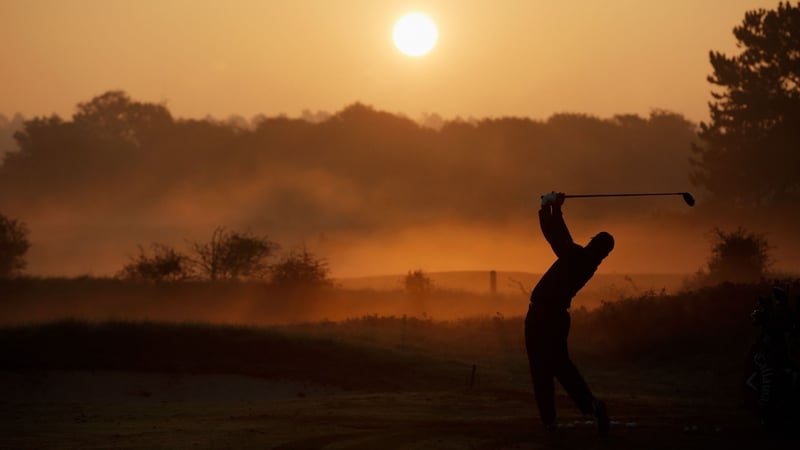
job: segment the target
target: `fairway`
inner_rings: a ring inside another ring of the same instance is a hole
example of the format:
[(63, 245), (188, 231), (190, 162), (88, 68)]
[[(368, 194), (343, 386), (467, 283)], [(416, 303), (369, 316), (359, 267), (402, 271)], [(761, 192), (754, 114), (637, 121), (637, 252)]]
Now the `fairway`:
[[(764, 437), (755, 420), (735, 403), (694, 397), (663, 377), (659, 383), (647, 387), (635, 373), (622, 380), (618, 374), (591, 374), (609, 402), (614, 420), (609, 438), (597, 438), (594, 426), (570, 407), (567, 398), (560, 394), (558, 400), (563, 422), (575, 427), (548, 434), (539, 426), (531, 391), (522, 385), (501, 389), (480, 386), (470, 390), (463, 385), (444, 390), (349, 391), (299, 383), (269, 381), (237, 376), (184, 376), (114, 372), (2, 373), (4, 401), (0, 407), (0, 448), (159, 448), (188, 449), (206, 448), (355, 449), (496, 449), (593, 448), (654, 449), (763, 448)], [(627, 384), (635, 390), (616, 391), (612, 385)], [(86, 398), (75, 398), (77, 389)]]

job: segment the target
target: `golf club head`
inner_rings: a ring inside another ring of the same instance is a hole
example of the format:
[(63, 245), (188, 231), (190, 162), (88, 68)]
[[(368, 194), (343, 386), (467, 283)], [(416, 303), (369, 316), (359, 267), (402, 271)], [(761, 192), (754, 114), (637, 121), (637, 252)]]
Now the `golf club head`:
[(692, 208), (695, 204), (695, 199), (691, 193), (687, 192), (686, 192), (681, 193), (681, 194), (685, 202)]

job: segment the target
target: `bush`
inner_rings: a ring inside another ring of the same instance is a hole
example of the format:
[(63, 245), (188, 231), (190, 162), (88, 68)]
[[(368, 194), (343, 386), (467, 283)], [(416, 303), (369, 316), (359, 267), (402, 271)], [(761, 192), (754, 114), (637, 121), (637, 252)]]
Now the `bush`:
[(262, 280), (269, 272), (267, 260), (279, 246), (274, 242), (265, 237), (256, 236), (248, 231), (229, 231), (222, 227), (217, 227), (208, 242), (190, 242), (190, 256), (183, 254), (168, 246), (156, 243), (152, 244), (153, 256), (148, 256), (141, 247), (139, 256), (132, 259), (116, 276), (131, 280), (160, 282), (167, 281), (177, 281), (195, 278), (213, 281), (222, 280)]
[(736, 230), (731, 232), (725, 232), (716, 227), (713, 232), (711, 255), (707, 263), (708, 272), (703, 275), (707, 284), (717, 284), (726, 281), (730, 282), (745, 283), (757, 282), (765, 276), (772, 261), (769, 254), (770, 246), (764, 235), (755, 234), (740, 227)]
[(138, 281), (161, 282), (166, 282), (179, 281), (191, 278), (192, 274), (191, 263), (188, 257), (180, 253), (171, 247), (161, 244), (152, 244), (153, 256), (146, 255), (144, 250), (141, 246), (139, 247), (140, 253), (127, 264), (123, 268), (118, 275), (120, 278)]
[(258, 279), (263, 277), (268, 271), (266, 260), (279, 246), (267, 238), (256, 236), (247, 231), (227, 231), (224, 227), (219, 227), (214, 230), (210, 241), (206, 243), (193, 242), (192, 246), (197, 258), (193, 260), (198, 271), (210, 280), (225, 280)]
[(324, 260), (316, 257), (305, 249), (300, 252), (290, 252), (280, 261), (270, 267), (271, 279), (272, 284), (279, 287), (298, 288), (312, 288), (331, 287), (332, 283), (328, 276), (329, 270), (327, 262)]
[(414, 296), (422, 296), (428, 294), (433, 290), (434, 285), (432, 280), (423, 270), (420, 269), (408, 272), (404, 279), (404, 287), (406, 292)]
[(12, 219), (0, 214), (0, 278), (9, 278), (20, 275), (26, 266), (26, 262), (24, 256), (30, 247), (30, 243), (28, 239), (28, 231), (26, 225), (18, 220)]

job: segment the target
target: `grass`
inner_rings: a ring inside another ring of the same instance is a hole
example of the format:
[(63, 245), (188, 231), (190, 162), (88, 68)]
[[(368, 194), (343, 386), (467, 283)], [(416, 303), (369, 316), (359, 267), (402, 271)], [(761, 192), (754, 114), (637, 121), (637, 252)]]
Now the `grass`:
[[(497, 296), (488, 294), (488, 275), (484, 271), (436, 274), (452, 281), (434, 285), (438, 288), (428, 295), (416, 296), (405, 294), (400, 283), (389, 284), (388, 289), (360, 288), (338, 288), (315, 292), (282, 290), (258, 282), (210, 282), (198, 281), (156, 284), (140, 283), (109, 278), (38, 278), (0, 279), (0, 326), (34, 322), (38, 323), (70, 318), (98, 321), (118, 319), (268, 325), (327, 320), (338, 321), (367, 315), (432, 317), (439, 320), (451, 320), (469, 317), (501, 314), (509, 317), (526, 313), (528, 294), (519, 287), (510, 285), (509, 279), (522, 280), (522, 274), (500, 273), (498, 284), (505, 287)], [(600, 274), (573, 301), (574, 307), (599, 305), (601, 299), (614, 300), (641, 292), (628, 277)], [(635, 276), (641, 286), (664, 283), (676, 277)], [(535, 276), (527, 273), (526, 290), (533, 286)], [(475, 288), (475, 279), (479, 279), (484, 289)]]
[(102, 321), (112, 319), (267, 325), (292, 323), (308, 321), (339, 320), (373, 314), (390, 315), (430, 316), (444, 319), (486, 314), (498, 311), (517, 313), (523, 310), (528, 300), (522, 296), (491, 295), (454, 291), (437, 291), (433, 295), (411, 296), (399, 290), (392, 291), (329, 289), (314, 291), (281, 289), (254, 282), (190, 282), (155, 284), (138, 283), (114, 279), (81, 278), (73, 279), (46, 278), (42, 279), (0, 280), (0, 324), (38, 323), (68, 318)]
[[(352, 388), (428, 389), (452, 385), (463, 386), (474, 365), (484, 383), (500, 389), (525, 389), (529, 384), (522, 316), (480, 315), (443, 321), (427, 316), (366, 314), (344, 320), (323, 320), (265, 325), (232, 325), (221, 311), (235, 307), (246, 293), (263, 296), (250, 310), (265, 316), (290, 315), (347, 303), (365, 309), (388, 302), (426, 302), (453, 309), (465, 303), (494, 302), (497, 298), (486, 295), (450, 293), (443, 297), (410, 298), (402, 293), (334, 290), (317, 297), (306, 297), (300, 293), (272, 292), (257, 284), (136, 285), (115, 280), (30, 280), (0, 285), (12, 298), (4, 297), (4, 309), (28, 300), (28, 310), (35, 310), (37, 289), (52, 295), (61, 288), (65, 308), (78, 303), (86, 310), (101, 303), (109, 308), (119, 301), (121, 317), (132, 307), (130, 300), (104, 295), (122, 291), (134, 298), (153, 294), (142, 306), (154, 320), (110, 320), (88, 318), (10, 325), (0, 329), (0, 368), (8, 370), (26, 369), (113, 370), (185, 373), (227, 373), (269, 378), (297, 379)], [(598, 309), (573, 309), (570, 348), (574, 359), (602, 376), (625, 370), (644, 375), (665, 373), (717, 396), (738, 395), (748, 350), (757, 332), (748, 319), (758, 295), (770, 293), (771, 283), (745, 285), (728, 284), (675, 294), (649, 293), (620, 301), (603, 303)], [(650, 385), (655, 390), (660, 389), (657, 382)]]
[(47, 324), (12, 327), (0, 330), (0, 369), (9, 370), (27, 369), (46, 370), (108, 370), (189, 374), (235, 374), (276, 379), (298, 380), (353, 389), (399, 388), (406, 385), (421, 389), (446, 386), (449, 381), (444, 377), (457, 371), (466, 372), (465, 366), (455, 361), (436, 359), (419, 352), (390, 347), (378, 347), (324, 337), (304, 336), (270, 328), (199, 324), (178, 324), (147, 322), (109, 322), (93, 323), (82, 321), (66, 320)]
[[(764, 442), (757, 420), (740, 403), (744, 356), (755, 332), (748, 321), (757, 295), (769, 294), (770, 284), (728, 285), (671, 295), (649, 294), (572, 313), (571, 353), (595, 392), (609, 402), (616, 424), (607, 443), (598, 441), (562, 392), (557, 397), (560, 418), (580, 424), (576, 430), (560, 436), (546, 436), (538, 429), (522, 335), (523, 317), (494, 314), (442, 321), (425, 316), (367, 314), (344, 320), (311, 321), (263, 326), (195, 322), (73, 319), (0, 327), (0, 371), (18, 378), (39, 380), (50, 389), (56, 388), (46, 374), (66, 370), (92, 374), (144, 372), (186, 381), (194, 374), (238, 374), (270, 380), (300, 381), (332, 388), (320, 395), (312, 394), (269, 401), (221, 400), (206, 404), (196, 400), (172, 401), (158, 392), (121, 398), (65, 402), (43, 399), (0, 403), (0, 447), (9, 448), (95, 447), (100, 448), (484, 448), (594, 448), (606, 445), (616, 448), (754, 448)], [(468, 389), (472, 367), (478, 367), (475, 387)], [(368, 303), (371, 297), (360, 291), (355, 301)], [(159, 287), (142, 287), (143, 292), (157, 292)], [(158, 301), (170, 303), (170, 297), (162, 293)], [(310, 303), (295, 303), (298, 310)]]

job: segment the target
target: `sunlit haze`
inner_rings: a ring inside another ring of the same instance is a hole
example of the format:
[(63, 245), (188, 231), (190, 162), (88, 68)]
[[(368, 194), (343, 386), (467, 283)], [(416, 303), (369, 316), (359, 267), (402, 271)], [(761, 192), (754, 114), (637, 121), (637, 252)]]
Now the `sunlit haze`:
[[(735, 41), (731, 31), (748, 9), (776, 7), (778, 1), (724, 0), (645, 2), (636, 0), (559, 2), (516, 0), (499, 2), (442, 0), (425, 2), (353, 0), (315, 1), (204, 1), (6, 0), (0, 7), (0, 59), (4, 62), (0, 77), (0, 113), (11, 115), (18, 112), (28, 117), (53, 113), (69, 117), (77, 103), (110, 89), (122, 89), (141, 100), (167, 103), (175, 116), (198, 118), (287, 114), (296, 117), (303, 110), (334, 112), (356, 100), (415, 118), (424, 113), (438, 113), (445, 117), (525, 116), (543, 119), (557, 112), (573, 111), (606, 117), (618, 113), (646, 114), (655, 107), (678, 112), (693, 120), (706, 119), (710, 88), (705, 78), (710, 72), (708, 50), (735, 51)], [(392, 29), (399, 17), (412, 10), (423, 10), (435, 19), (440, 35), (434, 57), (409, 58), (393, 48)]]
[[(329, 260), (333, 277), (403, 273), (416, 267), (431, 271), (486, 270), (544, 272), (554, 258), (536, 223), (539, 194), (555, 189), (570, 193), (694, 191), (699, 201), (693, 217), (680, 198), (569, 200), (566, 212), (575, 241), (583, 243), (602, 229), (613, 233), (619, 244), (601, 272), (691, 273), (701, 268), (709, 250), (709, 229), (742, 225), (771, 235), (777, 269), (794, 270), (800, 246), (783, 222), (757, 217), (722, 224), (704, 203), (709, 194), (690, 182), (691, 144), (697, 140), (698, 121), (708, 119), (710, 51), (737, 52), (732, 31), (749, 9), (775, 7), (778, 1), (724, 0), (645, 2), (639, 0), (550, 2), (525, 0), (489, 1), (202, 1), (10, 0), (0, 5), (0, 120), (0, 154), (14, 155), (14, 131), (26, 120), (56, 113), (62, 120), (32, 122), (24, 156), (7, 158), (0, 212), (25, 222), (31, 230), (28, 273), (58, 275), (112, 275), (143, 246), (158, 242), (185, 249), (188, 243), (206, 239), (216, 227), (249, 230), (279, 242), (283, 251), (306, 247)], [(103, 141), (105, 134), (70, 125), (77, 110), (105, 128), (117, 120), (138, 122), (123, 123), (117, 141)]]

